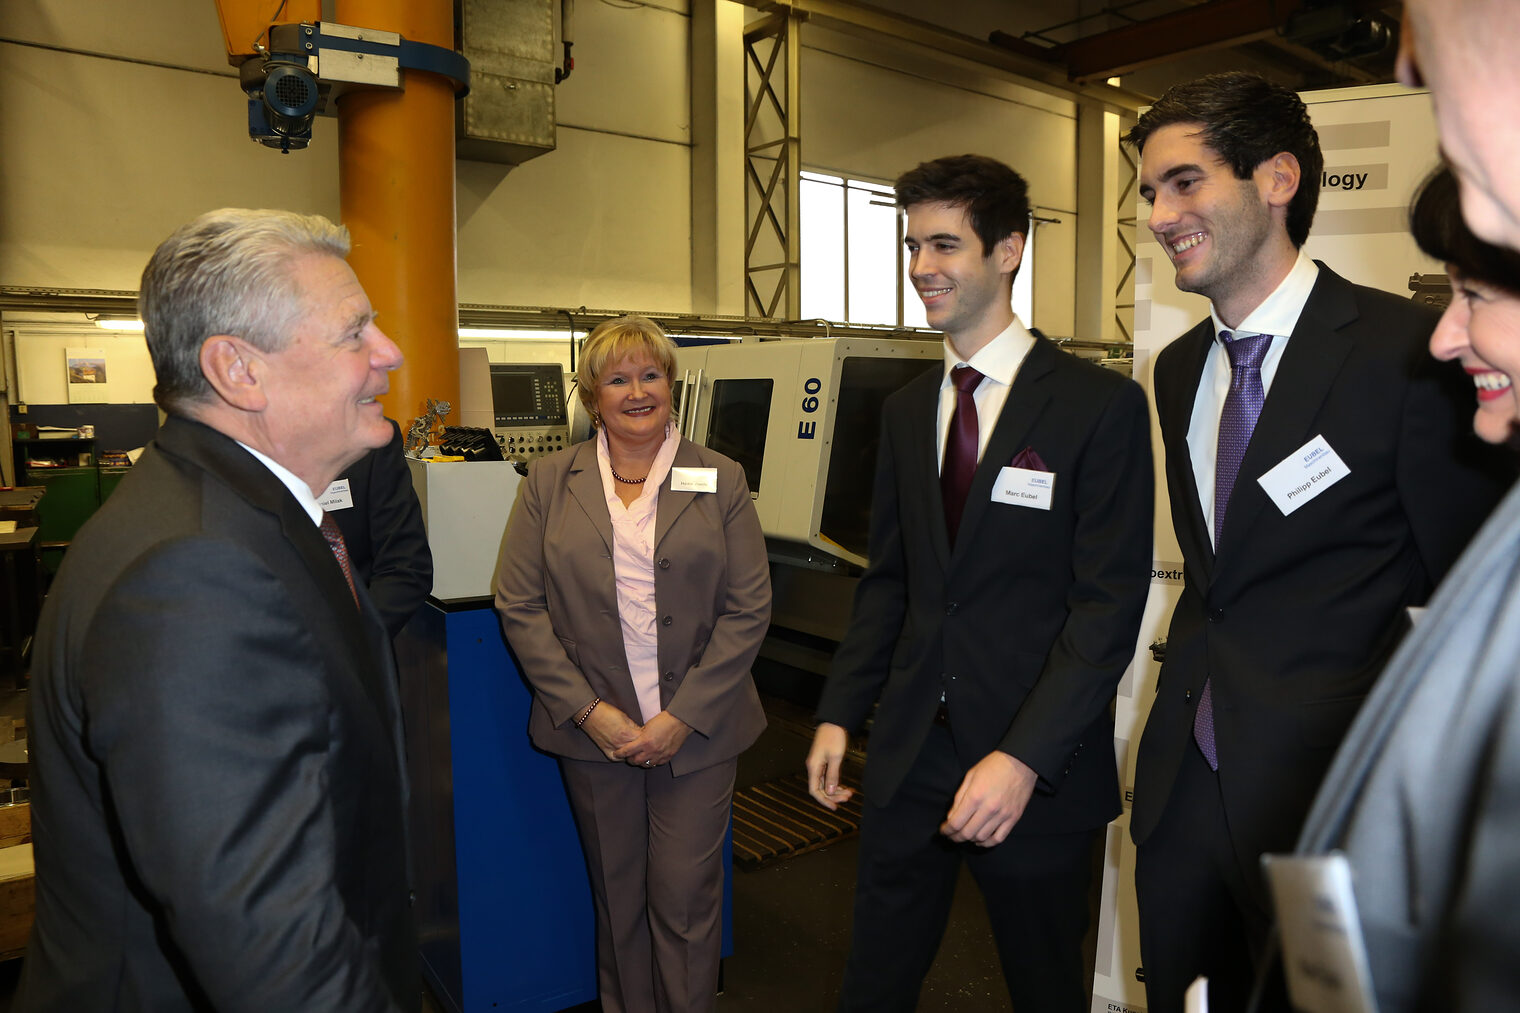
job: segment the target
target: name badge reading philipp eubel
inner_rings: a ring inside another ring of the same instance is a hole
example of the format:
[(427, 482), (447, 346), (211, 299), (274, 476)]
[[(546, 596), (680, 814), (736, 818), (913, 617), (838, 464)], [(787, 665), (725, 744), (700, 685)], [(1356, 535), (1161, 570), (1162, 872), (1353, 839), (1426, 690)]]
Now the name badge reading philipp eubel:
[(672, 467), (670, 474), (670, 490), (676, 492), (717, 493), (717, 477), (715, 468), (707, 467)]

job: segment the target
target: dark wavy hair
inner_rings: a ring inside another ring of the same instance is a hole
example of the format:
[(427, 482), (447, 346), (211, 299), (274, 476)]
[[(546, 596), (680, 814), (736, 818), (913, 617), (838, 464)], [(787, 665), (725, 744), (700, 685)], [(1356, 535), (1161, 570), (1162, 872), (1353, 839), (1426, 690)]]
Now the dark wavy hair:
[(1421, 184), (1410, 210), (1410, 228), (1414, 239), (1422, 251), (1433, 258), (1452, 265), (1466, 277), (1500, 288), (1520, 298), (1520, 253), (1487, 243), (1473, 234), (1462, 217), (1457, 180), (1449, 167), (1443, 163)]
[(1288, 207), (1286, 221), (1288, 235), (1295, 247), (1301, 247), (1307, 238), (1317, 209), (1324, 162), (1317, 134), (1304, 103), (1294, 91), (1248, 72), (1230, 72), (1210, 75), (1169, 88), (1138, 120), (1122, 139), (1142, 154), (1147, 139), (1160, 128), (1177, 124), (1200, 124), (1203, 141), (1229, 165), (1238, 179), (1250, 179), (1258, 165), (1283, 151), (1293, 154), (1299, 162), (1301, 174), (1298, 190)]
[(990, 254), (997, 243), (1014, 233), (1027, 236), (1031, 211), (1026, 180), (1007, 165), (986, 156), (968, 154), (941, 158), (923, 163), (901, 175), (895, 183), (897, 207), (905, 209), (919, 203), (939, 203), (965, 208), (973, 229), (982, 243), (984, 257)]

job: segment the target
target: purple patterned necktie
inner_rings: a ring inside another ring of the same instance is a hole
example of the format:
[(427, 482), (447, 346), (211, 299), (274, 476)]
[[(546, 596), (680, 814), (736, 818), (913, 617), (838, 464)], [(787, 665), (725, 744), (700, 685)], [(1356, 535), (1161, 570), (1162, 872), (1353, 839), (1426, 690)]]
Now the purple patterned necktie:
[(973, 394), (985, 375), (968, 366), (960, 365), (951, 370), (951, 381), (956, 389), (956, 404), (947, 434), (941, 476), (941, 489), (950, 544), (954, 545), (968, 492), (977, 463), (979, 437), (978, 416)]
[[(1261, 374), (1261, 363), (1270, 347), (1272, 334), (1259, 334), (1232, 338), (1230, 332), (1221, 332), (1232, 370), (1231, 382), (1220, 416), (1215, 474), (1214, 517), (1214, 543), (1216, 547), (1221, 543), (1226, 511), (1248, 446), (1264, 402), (1264, 389)], [(1212, 678), (1204, 683), (1193, 725), (1194, 738), (1212, 769), (1217, 771), (1218, 764), (1212, 703)]]
[(348, 553), (342, 533), (331, 514), (324, 512), (320, 526), (320, 530), (330, 547), (348, 584), (356, 606), (358, 601)]

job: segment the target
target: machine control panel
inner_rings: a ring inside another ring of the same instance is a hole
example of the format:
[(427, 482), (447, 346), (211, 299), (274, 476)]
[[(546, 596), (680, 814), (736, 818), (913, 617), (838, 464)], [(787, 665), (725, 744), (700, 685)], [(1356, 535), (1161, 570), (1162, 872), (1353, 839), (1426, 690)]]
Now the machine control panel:
[(570, 444), (563, 370), (558, 363), (494, 364), (490, 366), (494, 419), (494, 432), (506, 458), (510, 460), (527, 460), (562, 449)]

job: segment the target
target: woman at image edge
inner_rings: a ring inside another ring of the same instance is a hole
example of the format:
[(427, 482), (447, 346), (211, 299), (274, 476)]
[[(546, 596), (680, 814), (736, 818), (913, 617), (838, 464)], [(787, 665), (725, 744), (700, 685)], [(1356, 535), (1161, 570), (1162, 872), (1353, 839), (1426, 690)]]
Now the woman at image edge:
[[(1520, 991), (1520, 916), (1520, 688), (1520, 487), (1495, 509), (1390, 661), (1348, 733), (1313, 805), (1298, 845), (1299, 855), (1343, 851), (1348, 857), (1377, 1005), (1381, 1013), (1462, 1013), (1513, 1008)], [(1458, 359), (1474, 382), (1476, 434), (1490, 444), (1520, 447), (1520, 254), (1477, 241), (1461, 218), (1456, 182), (1447, 169), (1427, 180), (1411, 212), (1412, 233), (1425, 253), (1446, 262), (1453, 298), (1430, 339), (1430, 351), (1441, 360)]]
[(521, 486), (505, 533), (494, 600), (508, 640), (535, 694), (528, 734), (536, 747), (558, 756), (586, 858), (596, 910), (599, 994), (605, 1013), (712, 1010), (715, 1006), (721, 940), (722, 846), (729, 817), (738, 754), (754, 742), (766, 723), (749, 671), (767, 627), (771, 600), (765, 543), (743, 472), (731, 459), (681, 438), (670, 418), (676, 347), (655, 323), (633, 315), (602, 323), (585, 340), (577, 375), (579, 394), (598, 432), (594, 438), (536, 461)]

